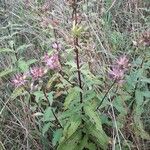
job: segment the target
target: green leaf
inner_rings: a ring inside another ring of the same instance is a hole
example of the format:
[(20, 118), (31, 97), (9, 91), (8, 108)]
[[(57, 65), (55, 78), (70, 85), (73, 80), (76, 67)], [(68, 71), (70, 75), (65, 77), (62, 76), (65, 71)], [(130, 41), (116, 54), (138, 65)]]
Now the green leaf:
[(25, 91), (26, 90), (22, 87), (18, 87), (20, 88), (16, 88), (11, 95), (11, 98), (14, 99), (19, 96), (23, 94)]
[(93, 143), (88, 143), (86, 147), (87, 148), (89, 149), (87, 150), (96, 150), (96, 145)]
[(29, 70), (29, 66), (26, 61), (22, 60), (19, 60), (18, 62), (18, 66), (21, 70), (21, 71), (25, 72)]
[(53, 116), (52, 110), (51, 109), (53, 108), (49, 107), (44, 111), (44, 116), (43, 117), (44, 121), (50, 121), (54, 119)]
[(81, 140), (79, 144), (76, 148), (78, 150), (82, 150), (86, 147), (87, 149), (86, 145), (87, 147), (88, 141), (88, 137), (89, 136), (85, 135), (82, 140)]
[(5, 70), (0, 72), (0, 78), (1, 78), (15, 71), (15, 69), (7, 68), (9, 69), (5, 69)]
[(80, 90), (78, 87), (74, 87), (74, 88), (69, 89), (69, 93), (66, 98), (64, 104), (64, 109), (67, 109), (72, 101), (77, 100), (79, 98), (79, 94)]
[(48, 96), (49, 104), (51, 105), (53, 101), (53, 92), (51, 92), (47, 94)]
[(106, 134), (105, 134), (103, 130), (98, 130), (92, 123), (88, 123), (86, 126), (87, 133), (91, 136), (93, 141), (95, 141), (96, 144), (100, 146), (103, 150), (107, 150), (108, 149), (109, 139)]
[(62, 131), (63, 133), (62, 129), (60, 129), (56, 130), (53, 134), (53, 136), (52, 143), (54, 147), (58, 142), (59, 142), (62, 135)]
[(66, 140), (61, 142), (58, 147), (57, 150), (77, 150), (76, 147), (81, 140), (82, 136), (81, 132), (80, 131), (76, 131), (70, 138)]
[(81, 118), (77, 116), (72, 116), (70, 120), (68, 122), (64, 129), (63, 134), (64, 139), (63, 137), (64, 141), (65, 140), (69, 138), (69, 137), (73, 135), (71, 134), (74, 134), (74, 131), (75, 133), (81, 123)]
[(87, 131), (94, 139), (97, 143), (98, 144), (99, 144), (102, 149), (103, 147), (103, 150), (107, 150), (108, 145), (109, 141), (109, 138), (108, 137), (102, 128), (101, 120), (98, 113), (97, 112), (93, 110), (92, 106), (85, 106), (84, 111), (85, 109), (85, 114), (90, 118), (90, 122), (86, 123), (86, 127)]
[(44, 93), (41, 91), (36, 91), (33, 93), (35, 96), (35, 100), (38, 104), (42, 99), (45, 99)]
[(43, 129), (42, 127), (42, 132), (43, 136), (44, 136), (46, 132), (47, 132), (51, 125), (50, 121), (49, 123), (44, 124)]

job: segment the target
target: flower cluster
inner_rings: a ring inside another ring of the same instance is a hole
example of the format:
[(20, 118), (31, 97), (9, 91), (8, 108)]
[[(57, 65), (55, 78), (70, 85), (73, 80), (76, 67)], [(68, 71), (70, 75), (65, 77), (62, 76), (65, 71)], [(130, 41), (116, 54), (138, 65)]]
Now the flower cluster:
[(123, 55), (125, 56), (122, 56), (116, 60), (115, 64), (113, 65), (112, 66), (110, 70), (109, 71), (109, 77), (119, 83), (122, 83), (124, 77), (127, 70), (128, 70), (129, 64), (129, 58), (128, 60), (127, 56)]
[(58, 54), (56, 53), (57, 54), (50, 55), (46, 54), (44, 57), (44, 60), (42, 60), (46, 63), (45, 64), (48, 68), (53, 70), (54, 69), (60, 69), (60, 66)]
[(32, 79), (31, 81), (35, 82), (36, 81), (40, 79), (46, 74), (49, 69), (52, 70), (59, 70), (61, 67), (59, 60), (59, 58), (58, 53), (53, 53), (55, 54), (49, 55), (48, 53), (44, 56), (43, 63), (44, 61), (44, 65), (39, 67), (37, 66), (35, 66), (31, 68), (30, 69), (27, 73), (21, 74), (17, 74), (12, 78), (11, 83), (16, 87), (24, 86), (28, 80)]
[(17, 87), (24, 85), (27, 81), (26, 78), (28, 77), (24, 74), (18, 74), (14, 76), (11, 81), (14, 86)]
[(33, 79), (37, 79), (42, 77), (47, 73), (47, 69), (40, 67), (34, 67), (30, 69), (31, 77), (32, 75)]

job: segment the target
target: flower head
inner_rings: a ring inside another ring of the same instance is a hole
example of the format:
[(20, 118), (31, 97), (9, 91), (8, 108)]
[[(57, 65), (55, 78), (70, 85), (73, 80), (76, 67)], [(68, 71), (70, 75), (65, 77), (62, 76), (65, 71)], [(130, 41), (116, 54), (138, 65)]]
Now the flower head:
[(27, 83), (26, 77), (28, 77), (24, 74), (16, 74), (12, 79), (11, 81), (14, 86), (17, 87), (24, 85), (25, 85), (26, 81)]
[(44, 68), (40, 67), (34, 67), (30, 69), (30, 73), (33, 78), (36, 79), (43, 77), (46, 73), (48, 71)]
[(54, 69), (59, 69), (60, 68), (60, 64), (58, 54), (57, 53), (50, 56), (47, 54), (44, 56), (44, 61), (46, 65), (47, 67), (48, 65), (48, 68), (53, 70)]
[(128, 67), (129, 63), (129, 59), (124, 55), (125, 56), (121, 56), (121, 57), (117, 59), (116, 64), (117, 65), (119, 65), (117, 66), (124, 69)]
[(117, 82), (117, 83), (122, 84), (123, 83), (123, 79), (127, 70), (128, 70), (129, 64), (129, 60), (125, 55), (120, 57), (114, 62), (116, 63), (112, 65), (110, 70), (109, 71), (109, 77)]
[(115, 66), (113, 67), (112, 68), (109, 72), (109, 74), (110, 78), (111, 78), (118, 81), (123, 79), (124, 77), (124, 73), (126, 72), (118, 67)]

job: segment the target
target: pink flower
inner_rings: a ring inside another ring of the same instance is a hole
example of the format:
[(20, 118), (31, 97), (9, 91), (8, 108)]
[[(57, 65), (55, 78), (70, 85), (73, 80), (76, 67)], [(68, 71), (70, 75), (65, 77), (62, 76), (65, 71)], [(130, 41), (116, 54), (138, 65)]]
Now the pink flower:
[(43, 77), (46, 73), (48, 71), (44, 68), (40, 67), (34, 67), (30, 69), (30, 73), (33, 78), (36, 79)]
[(59, 42), (55, 42), (52, 44), (52, 48), (57, 50), (61, 50), (61, 44)]
[(53, 70), (54, 69), (60, 69), (60, 64), (57, 52), (56, 54), (54, 54), (50, 56), (47, 54), (44, 56), (44, 61), (46, 65), (47, 67), (48, 65), (48, 68)]
[(125, 55), (123, 56), (122, 56), (116, 60), (118, 61), (115, 62), (115, 65), (114, 63), (109, 71), (109, 77), (114, 80), (120, 85), (123, 85), (121, 84), (125, 81), (123, 79), (127, 70), (128, 70), (129, 64), (129, 60)]
[(16, 87), (20, 87), (18, 86), (26, 85), (24, 84), (28, 81), (26, 80), (25, 80), (27, 76), (23, 74), (18, 74), (14, 76), (11, 82), (12, 82), (12, 84)]
[(129, 65), (129, 60), (125, 55), (123, 56), (122, 56), (118, 59), (117, 59), (116, 63), (120, 68), (124, 68), (124, 69), (128, 67)]
[(113, 80), (119, 81), (123, 79), (124, 77), (124, 73), (126, 72), (118, 67), (115, 66), (113, 67), (112, 68), (109, 72), (109, 74), (110, 78), (115, 79)]

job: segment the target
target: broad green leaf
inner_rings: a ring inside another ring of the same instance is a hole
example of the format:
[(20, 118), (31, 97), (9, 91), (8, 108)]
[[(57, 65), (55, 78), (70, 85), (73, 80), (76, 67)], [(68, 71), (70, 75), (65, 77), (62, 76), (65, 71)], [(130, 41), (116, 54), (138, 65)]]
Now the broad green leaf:
[(63, 133), (62, 129), (58, 129), (53, 133), (53, 137), (52, 142), (53, 146), (54, 146), (59, 142), (62, 135), (62, 131)]
[(109, 139), (103, 130), (99, 130), (92, 124), (94, 123), (89, 123), (86, 125), (87, 133), (92, 137), (93, 141), (95, 141), (96, 144), (100, 146), (103, 150), (107, 150), (108, 149)]
[(51, 105), (53, 101), (53, 92), (51, 92), (47, 94), (48, 96), (49, 104)]
[(54, 119), (53, 116), (52, 109), (53, 108), (49, 107), (44, 111), (44, 116), (43, 117), (44, 121), (50, 121)]
[(94, 123), (98, 129), (102, 130), (102, 127), (101, 120), (97, 112), (95, 111), (94, 110), (92, 106), (86, 106), (84, 107), (85, 113), (90, 119), (90, 121)]
[(108, 142), (109, 144), (109, 139), (108, 137), (102, 128), (101, 120), (98, 113), (97, 112), (93, 110), (92, 106), (86, 106), (84, 107), (85, 113), (90, 119), (90, 123), (88, 123), (86, 124), (87, 132), (92, 136), (94, 137), (97, 142), (101, 147), (102, 148), (105, 150), (107, 150)]
[(42, 132), (43, 136), (44, 136), (46, 132), (47, 132), (51, 125), (51, 123), (49, 122), (45, 124), (44, 125), (42, 129)]
[(65, 100), (64, 104), (64, 108), (67, 109), (72, 101), (77, 100), (79, 98), (79, 94), (80, 90), (78, 87), (75, 87), (70, 89), (68, 94)]
[(88, 143), (88, 137), (89, 136), (85, 135), (82, 140), (81, 140), (79, 144), (76, 148), (78, 150), (83, 150), (84, 148), (88, 148), (86, 147)]
[(76, 131), (70, 138), (60, 143), (57, 149), (58, 150), (77, 150), (76, 147), (78, 144), (79, 143), (81, 142), (82, 135), (80, 131)]
[(46, 99), (45, 98), (43, 91), (36, 91), (33, 93), (35, 96), (35, 100), (38, 104), (42, 99)]
[(86, 146), (87, 149), (88, 147), (88, 150), (96, 150), (96, 145), (93, 143), (88, 143)]
[(29, 70), (29, 66), (26, 61), (22, 60), (19, 60), (18, 62), (18, 66), (21, 70), (21, 71), (25, 72)]
[(66, 125), (64, 130), (63, 133), (64, 140), (68, 139), (71, 135), (72, 137), (72, 134), (75, 134), (73, 133), (77, 131), (79, 126), (81, 123), (81, 118), (77, 117), (79, 116), (75, 117), (77, 116), (72, 116), (71, 120), (68, 121), (68, 125)]

